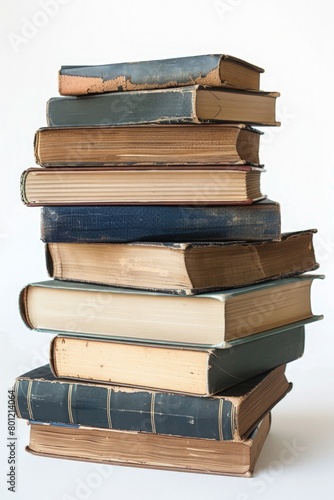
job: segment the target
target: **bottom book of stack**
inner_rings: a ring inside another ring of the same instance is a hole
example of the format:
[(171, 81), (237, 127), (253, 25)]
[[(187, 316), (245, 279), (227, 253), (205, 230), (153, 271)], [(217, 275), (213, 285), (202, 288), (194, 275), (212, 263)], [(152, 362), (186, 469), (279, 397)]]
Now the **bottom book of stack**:
[(125, 431), (85, 427), (63, 426), (39, 423), (33, 423), (30, 427), (30, 442), (27, 451), (39, 455), (57, 458), (105, 463), (113, 465), (125, 465), (177, 471), (218, 474), (250, 477), (253, 473), (254, 468), (270, 428), (270, 413), (268, 413), (247, 439), (240, 441), (220, 441)]
[(52, 457), (163, 469), (241, 476), (251, 476), (270, 427), (270, 411), (292, 388), (286, 377), (284, 364), (214, 395), (206, 397), (179, 393), (58, 378), (53, 375), (49, 365), (40, 367), (17, 378), (15, 388), (17, 416), (30, 422), (30, 441), (27, 450), (35, 454)]

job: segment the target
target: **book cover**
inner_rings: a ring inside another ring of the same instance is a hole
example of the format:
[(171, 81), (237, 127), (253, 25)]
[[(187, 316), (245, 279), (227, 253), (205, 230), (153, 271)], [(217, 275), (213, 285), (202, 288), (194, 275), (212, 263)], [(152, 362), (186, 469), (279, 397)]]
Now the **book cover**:
[(145, 205), (137, 206), (132, 205), (116, 206), (53, 206), (43, 207), (41, 211), (41, 237), (44, 242), (84, 242), (88, 243), (99, 242), (122, 243), (134, 241), (190, 242), (203, 241), (232, 241), (239, 240), (250, 241), (279, 240), (281, 236), (281, 216), (279, 203), (268, 199), (250, 205), (202, 206), (180, 206)]

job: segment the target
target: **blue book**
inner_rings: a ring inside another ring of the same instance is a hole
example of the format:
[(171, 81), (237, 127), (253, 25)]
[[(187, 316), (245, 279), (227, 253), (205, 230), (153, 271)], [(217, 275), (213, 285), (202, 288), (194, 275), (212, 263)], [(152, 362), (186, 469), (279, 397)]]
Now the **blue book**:
[(43, 207), (41, 211), (41, 237), (44, 242), (103, 242), (118, 243), (136, 241), (166, 242), (227, 241), (243, 240), (250, 241), (279, 240), (281, 236), (281, 222), (280, 207), (277, 202), (266, 199), (250, 205), (192, 206), (131, 205), (72, 206), (51, 206)]
[(229, 441), (244, 439), (267, 413), (291, 390), (293, 385), (286, 380), (284, 365), (237, 385), (214, 396), (205, 398), (183, 394), (154, 391), (130, 387), (124, 387), (90, 382), (61, 379), (54, 376), (48, 364), (17, 377), (15, 387), (15, 404), (17, 417), (35, 422), (114, 429), (120, 431), (129, 431)]

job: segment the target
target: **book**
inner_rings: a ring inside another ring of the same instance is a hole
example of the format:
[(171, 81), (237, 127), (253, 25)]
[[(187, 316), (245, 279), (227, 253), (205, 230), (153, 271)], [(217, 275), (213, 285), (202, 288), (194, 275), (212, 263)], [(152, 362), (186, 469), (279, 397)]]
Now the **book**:
[(249, 91), (193, 85), (188, 87), (179, 87), (157, 90), (145, 90), (99, 94), (80, 97), (53, 97), (48, 100), (46, 117), (48, 126), (81, 126), (104, 125), (122, 125), (159, 123), (192, 123), (197, 124), (203, 122), (229, 122), (242, 123), (250, 125), (266, 125), (275, 126), (279, 125), (275, 117), (276, 98), (279, 96), (279, 92)]
[(248, 337), (242, 340), (232, 342), (224, 347), (211, 348), (203, 346), (189, 346), (173, 344), (163, 344), (139, 342), (127, 340), (118, 341), (100, 337), (87, 337), (80, 335), (58, 334), (52, 339), (50, 347), (50, 365), (55, 377), (108, 383), (114, 385), (122, 385), (171, 392), (180, 392), (193, 395), (208, 396), (215, 394), (279, 366), (293, 361), (301, 357), (304, 351), (305, 333), (304, 323), (299, 323)]
[(18, 377), (15, 384), (15, 404), (17, 416), (32, 422), (55, 423), (69, 425), (80, 425), (99, 428), (111, 428), (115, 430), (140, 432), (217, 440), (244, 440), (270, 410), (292, 389), (292, 384), (287, 381), (284, 365), (213, 396), (205, 398), (174, 393), (151, 391), (134, 388), (83, 382), (75, 382), (54, 377), (49, 366), (45, 365)]
[(62, 205), (133, 204), (202, 204), (206, 205), (215, 204), (233, 204), (252, 203), (265, 197), (261, 192), (260, 182), (261, 168), (250, 166), (241, 166), (195, 168), (197, 167), (177, 169), (165, 167), (157, 169), (153, 169), (110, 167), (79, 167), (48, 168), (34, 167), (24, 171), (21, 177), (21, 193), (23, 202), (30, 206)]
[(225, 289), (254, 284), (265, 281), (294, 275), (317, 269), (313, 243), (313, 235), (317, 230), (283, 233), (280, 241), (251, 242), (179, 243), (164, 243), (160, 242), (150, 243), (139, 242), (127, 243), (46, 243), (46, 258), (48, 273), (53, 278), (64, 280), (88, 282), (115, 286), (135, 288), (182, 294), (194, 294), (214, 290)]
[(227, 86), (258, 90), (260, 83), (260, 74), (264, 72), (262, 68), (233, 56), (221, 54), (206, 54), (155, 60), (117, 63), (101, 65), (72, 66), (61, 66), (59, 73), (59, 94), (64, 95), (83, 95), (93, 93), (164, 88), (197, 84), (220, 86)]
[(260, 131), (242, 124), (199, 124), (196, 128), (192, 124), (172, 125), (93, 126), (89, 127), (43, 127), (36, 131), (34, 141), (34, 150), (36, 162), (44, 167), (75, 166), (100, 166), (121, 165), (140, 166), (169, 164), (177, 166), (192, 165), (201, 165), (260, 164), (259, 153)]
[(321, 276), (304, 274), (296, 277), (277, 280), (240, 288), (188, 296), (182, 296), (91, 284), (54, 280), (38, 282), (27, 285), (20, 293), (20, 310), (23, 321), (31, 329), (48, 332), (59, 332), (122, 339), (134, 339), (152, 342), (166, 342), (217, 346), (233, 340), (242, 338), (271, 329), (312, 318), (311, 297), (311, 286), (315, 278)]
[(245, 441), (216, 441), (192, 438), (168, 436), (155, 434), (130, 432), (107, 429), (95, 429), (87, 427), (61, 426), (34, 423), (30, 425), (29, 445), (25, 448), (28, 452), (40, 456), (65, 459), (96, 462), (105, 464), (129, 466), (187, 472), (241, 476), (249, 477), (253, 474), (256, 463), (270, 429), (271, 417), (269, 413)]
[(279, 240), (281, 236), (281, 220), (280, 205), (275, 201), (266, 199), (249, 205), (233, 205), (205, 206), (177, 205), (163, 206), (159, 205), (85, 206), (58, 206), (42, 207), (41, 212), (41, 239), (45, 242), (73, 242), (98, 243), (102, 242), (119, 243), (138, 241), (182, 242), (201, 241), (228, 241), (243, 240), (248, 241)]

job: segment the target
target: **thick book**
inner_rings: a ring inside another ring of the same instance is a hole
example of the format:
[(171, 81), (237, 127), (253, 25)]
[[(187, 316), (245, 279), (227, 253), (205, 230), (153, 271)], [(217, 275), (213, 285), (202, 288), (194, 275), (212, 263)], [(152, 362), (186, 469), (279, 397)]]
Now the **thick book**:
[(54, 377), (49, 366), (45, 365), (18, 377), (15, 384), (15, 404), (17, 417), (34, 422), (54, 423), (129, 431), (227, 441), (245, 439), (264, 417), (292, 388), (285, 375), (285, 364), (212, 397), (205, 398), (174, 393), (151, 391), (134, 388), (84, 382), (75, 382)]
[(41, 237), (44, 242), (72, 242), (99, 243), (103, 242), (120, 243), (137, 241), (184, 242), (202, 241), (206, 242), (219, 241), (232, 241), (239, 240), (250, 241), (279, 240), (281, 236), (281, 216), (280, 205), (275, 201), (267, 199), (248, 205), (221, 205), (217, 206), (165, 205), (140, 205), (63, 206), (42, 207), (41, 212)]
[(313, 235), (317, 230), (309, 230), (283, 234), (280, 241), (253, 242), (177, 243), (150, 243), (138, 242), (118, 244), (114, 243), (46, 243), (46, 262), (49, 275), (53, 278), (65, 280), (86, 282), (183, 294), (193, 294), (211, 290), (226, 289), (299, 274), (317, 269), (318, 265), (316, 261), (313, 243)]
[(105, 464), (188, 472), (251, 477), (253, 473), (258, 458), (270, 429), (271, 417), (270, 412), (245, 441), (216, 441), (201, 439), (145, 433), (139, 433), (106, 429), (99, 429), (81, 426), (60, 426), (33, 422), (30, 426), (30, 438), (26, 451), (39, 456), (62, 459), (96, 462)]
[(138, 166), (157, 165), (201, 165), (260, 164), (259, 155), (259, 147), (261, 132), (256, 129), (240, 124), (202, 124), (195, 127), (191, 124), (181, 125), (152, 125), (76, 127), (44, 127), (35, 132), (34, 147), (36, 162), (44, 167), (75, 166), (87, 166), (134, 165)]
[(56, 332), (112, 338), (213, 346), (223, 345), (229, 341), (247, 337), (264, 331), (313, 318), (311, 303), (311, 284), (320, 275), (302, 275), (223, 291), (184, 296), (74, 282), (51, 280), (29, 284), (20, 292), (20, 308), (22, 319), (29, 328), (40, 331)]
[(194, 85), (187, 87), (180, 87), (158, 90), (147, 90), (99, 94), (80, 97), (53, 97), (47, 101), (47, 126), (75, 126), (148, 124), (153, 123), (159, 124), (217, 122), (232, 122), (263, 126), (267, 125), (274, 126), (280, 125), (275, 119), (276, 98), (280, 96), (278, 92), (248, 91)]
[(80, 167), (47, 168), (35, 167), (25, 170), (21, 177), (21, 193), (23, 202), (29, 206), (123, 204), (151, 204), (166, 205), (170, 204), (183, 205), (192, 204), (196, 205), (225, 204), (248, 204), (266, 197), (261, 192), (260, 179), (263, 169), (252, 166), (241, 165), (237, 166), (185, 167), (181, 169), (164, 166), (158, 169), (154, 168), (149, 169), (121, 167)]
[(62, 65), (59, 72), (59, 94), (64, 95), (82, 95), (94, 93), (164, 88), (197, 84), (233, 87), (258, 90), (260, 85), (260, 74), (264, 72), (262, 68), (233, 56), (222, 54), (205, 54), (156, 60), (115, 63), (100, 65)]
[(275, 368), (280, 365), (289, 363), (303, 356), (305, 339), (305, 324), (299, 323), (248, 337), (244, 339), (232, 342), (223, 348), (219, 347), (215, 348), (169, 344), (159, 344), (129, 341), (116, 341), (104, 338), (97, 338), (60, 334), (54, 337), (50, 346), (50, 365), (55, 377), (100, 382), (104, 382), (108, 384), (147, 388), (160, 391), (175, 392), (204, 396), (209, 396), (220, 392)]

